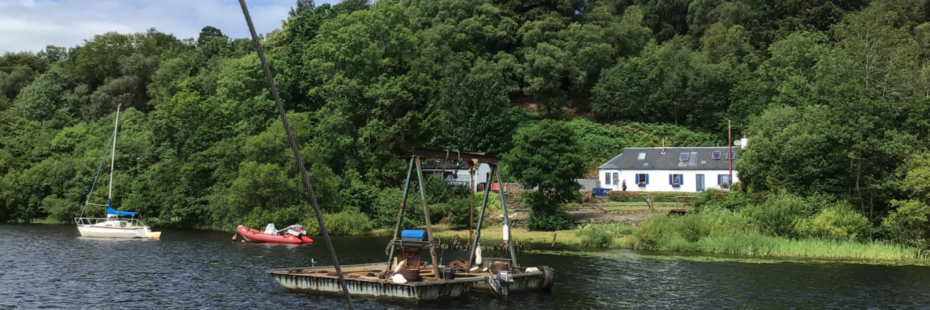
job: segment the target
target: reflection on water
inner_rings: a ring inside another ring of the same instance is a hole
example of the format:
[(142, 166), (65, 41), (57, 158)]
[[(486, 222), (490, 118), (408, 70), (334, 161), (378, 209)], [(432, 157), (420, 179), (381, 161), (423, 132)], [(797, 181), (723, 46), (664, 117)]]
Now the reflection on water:
[[(289, 266), (308, 266), (311, 257), (322, 265), (331, 263), (324, 244), (298, 246), (254, 244), (229, 241), (232, 233), (163, 229), (162, 240), (122, 240), (81, 238), (72, 225), (0, 225), (0, 309), (68, 308), (195, 309), (269, 309), (340, 308), (341, 298), (288, 293), (264, 273), (265, 269)], [(930, 268), (914, 266), (889, 266), (834, 263), (781, 263), (711, 262), (626, 255), (627, 251), (608, 251), (607, 255), (591, 256), (524, 254), (519, 257), (522, 266), (549, 265), (557, 271), (553, 292), (496, 298), (474, 294), (466, 299), (423, 305), (418, 307), (449, 309), (612, 309), (639, 308), (777, 309), (792, 308), (918, 308), (930, 306)], [(387, 237), (332, 237), (342, 264), (383, 262)], [(372, 299), (355, 299), (358, 307), (372, 309), (417, 307)], [(465, 257), (462, 252), (438, 251), (445, 262)]]

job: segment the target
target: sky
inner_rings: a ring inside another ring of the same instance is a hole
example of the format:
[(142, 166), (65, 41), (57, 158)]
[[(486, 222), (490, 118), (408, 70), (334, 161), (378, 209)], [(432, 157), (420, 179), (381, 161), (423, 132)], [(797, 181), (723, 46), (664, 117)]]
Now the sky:
[[(46, 45), (73, 47), (93, 38), (95, 34), (110, 32), (128, 33), (143, 32), (153, 27), (162, 32), (174, 34), (179, 39), (196, 38), (203, 27), (209, 25), (218, 28), (225, 34), (233, 38), (250, 36), (238, 0), (0, 0), (0, 53), (27, 51), (37, 52), (44, 49)], [(295, 5), (296, 0), (247, 0), (249, 11), (258, 33), (267, 33), (280, 28), (290, 8)], [(340, 0), (315, 0), (315, 4), (336, 3)]]

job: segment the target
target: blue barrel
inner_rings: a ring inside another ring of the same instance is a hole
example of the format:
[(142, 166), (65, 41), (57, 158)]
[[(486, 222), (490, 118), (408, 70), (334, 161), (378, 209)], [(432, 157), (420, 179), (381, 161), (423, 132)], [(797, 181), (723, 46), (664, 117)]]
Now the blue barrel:
[(598, 196), (607, 196), (610, 189), (608, 188), (594, 188), (593, 191), (593, 195)]
[(401, 234), (401, 238), (407, 240), (427, 241), (428, 240), (426, 231), (424, 230), (403, 230)]

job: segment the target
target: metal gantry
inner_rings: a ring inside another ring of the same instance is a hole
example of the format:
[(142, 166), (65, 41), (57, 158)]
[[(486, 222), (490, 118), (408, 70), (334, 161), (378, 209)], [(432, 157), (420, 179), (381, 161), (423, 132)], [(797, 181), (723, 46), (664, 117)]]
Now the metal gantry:
[[(434, 249), (431, 222), (430, 224), (428, 204), (426, 200), (422, 174), (422, 168), (420, 162), (420, 157), (448, 160), (466, 160), (476, 165), (483, 163), (488, 164), (491, 168), (491, 175), (497, 179), (499, 197), (504, 218), (504, 226), (510, 228), (509, 217), (504, 196), (504, 187), (498, 166), (496, 157), (479, 153), (470, 153), (453, 151), (418, 148), (414, 148), (409, 164), (401, 202), (394, 233), (394, 239), (398, 238), (402, 226), (406, 203), (408, 197), (412, 176), (415, 168), (418, 182), (425, 220), (427, 235), (434, 274), (439, 276), (438, 265)], [(468, 259), (469, 265), (473, 262), (476, 250), (481, 238), (481, 229), (488, 204), (491, 187), (487, 185), (479, 214), (477, 225), (474, 229), (474, 238), (469, 246), (469, 255)], [(518, 264), (511, 236), (505, 237), (512, 260), (512, 268), (518, 268)], [(388, 267), (390, 267), (395, 248), (392, 244), (388, 253)]]

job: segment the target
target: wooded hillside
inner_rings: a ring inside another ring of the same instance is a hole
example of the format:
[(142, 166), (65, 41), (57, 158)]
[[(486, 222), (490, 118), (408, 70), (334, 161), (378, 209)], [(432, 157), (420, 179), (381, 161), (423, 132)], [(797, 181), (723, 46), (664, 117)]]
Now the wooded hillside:
[[(747, 135), (750, 141), (738, 165), (743, 193), (760, 195), (779, 191), (831, 201), (847, 201), (877, 227), (888, 213), (903, 205), (925, 224), (930, 210), (930, 3), (925, 0), (777, 0), (415, 0), (381, 1), (347, 0), (335, 6), (299, 0), (277, 31), (266, 34), (263, 45), (322, 207), (336, 227), (367, 228), (391, 224), (412, 146), (486, 152), (502, 156), (505, 178), (523, 183), (507, 171), (515, 143), (544, 127), (574, 132), (558, 137), (577, 151), (588, 173), (627, 146), (657, 146), (665, 138), (671, 146), (725, 146), (727, 121), (732, 121), (735, 136)], [(230, 38), (209, 25), (195, 38), (183, 39), (155, 30), (132, 34), (106, 33), (89, 38), (82, 45), (0, 56), (0, 221), (71, 221), (81, 210), (112, 132), (116, 108), (121, 105), (113, 201), (117, 208), (141, 211), (153, 225), (231, 229), (237, 224), (313, 222), (259, 61), (249, 38)], [(431, 193), (438, 219), (461, 207), (459, 190), (434, 185)], [(101, 180), (93, 196), (97, 203), (105, 200), (107, 180)]]

